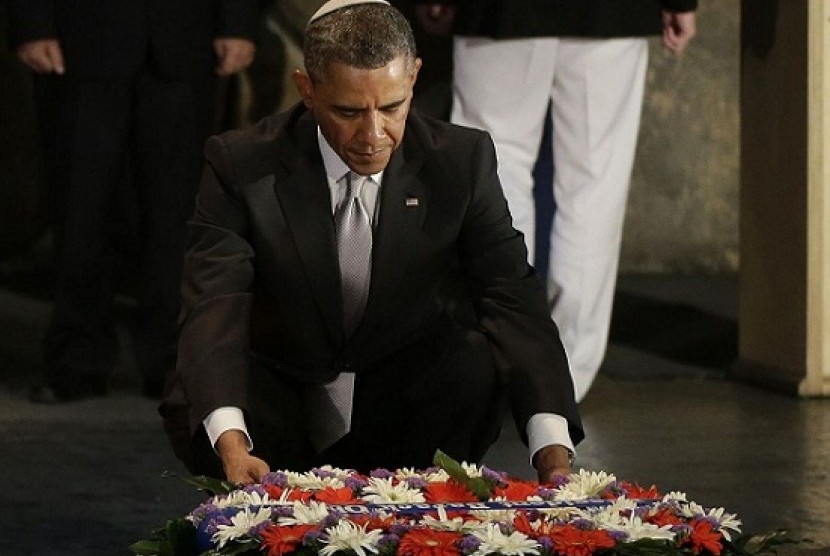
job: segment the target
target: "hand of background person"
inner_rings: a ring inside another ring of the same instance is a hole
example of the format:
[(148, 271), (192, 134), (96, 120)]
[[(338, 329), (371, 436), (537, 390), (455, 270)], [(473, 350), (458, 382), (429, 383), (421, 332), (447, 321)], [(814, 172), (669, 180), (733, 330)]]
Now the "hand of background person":
[(554, 482), (554, 478), (559, 475), (567, 476), (571, 473), (570, 456), (568, 449), (561, 445), (550, 445), (542, 448), (535, 453), (533, 460), (533, 465), (537, 471), (539, 484), (550, 484)]
[(270, 469), (267, 463), (261, 459), (251, 455), (247, 448), (247, 438), (241, 431), (232, 429), (224, 432), (220, 435), (216, 443), (216, 448), (221, 459), (227, 480), (234, 483), (247, 485), (257, 483)]
[(214, 48), (217, 58), (216, 74), (223, 77), (231, 75), (240, 71), (248, 67), (253, 61), (255, 50), (255, 46), (253, 42), (247, 39), (237, 38), (228, 38), (224, 37), (214, 39)]
[(65, 73), (64, 61), (62, 51), (58, 39), (43, 39), (23, 43), (16, 48), (18, 58), (28, 67), (37, 73), (41, 74), (54, 73), (61, 75)]
[(696, 16), (695, 12), (675, 12), (663, 11), (663, 30), (662, 39), (663, 45), (675, 54), (680, 54), (688, 45), (691, 40), (696, 34)]
[(435, 35), (448, 35), (451, 31), (455, 19), (456, 11), (455, 6), (439, 3), (418, 3), (415, 7), (416, 18), (425, 32)]

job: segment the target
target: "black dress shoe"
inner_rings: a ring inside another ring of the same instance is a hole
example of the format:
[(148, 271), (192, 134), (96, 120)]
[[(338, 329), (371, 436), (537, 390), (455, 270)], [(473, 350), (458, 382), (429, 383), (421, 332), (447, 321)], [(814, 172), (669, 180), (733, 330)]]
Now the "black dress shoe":
[(29, 400), (33, 403), (50, 405), (70, 402), (99, 397), (106, 395), (107, 391), (106, 379), (97, 377), (79, 381), (74, 383), (70, 386), (59, 387), (47, 385), (41, 385), (33, 387), (29, 394)]

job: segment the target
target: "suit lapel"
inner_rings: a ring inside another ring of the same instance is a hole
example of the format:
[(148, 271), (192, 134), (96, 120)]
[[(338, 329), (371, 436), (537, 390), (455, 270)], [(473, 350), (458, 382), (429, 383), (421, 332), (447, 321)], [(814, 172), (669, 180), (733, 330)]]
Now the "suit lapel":
[(373, 250), (371, 285), (364, 319), (355, 333), (355, 340), (368, 335), (387, 310), (393, 310), (391, 300), (395, 298), (397, 290), (415, 252), (418, 239), (428, 206), (428, 188), (417, 176), (417, 170), (420, 165), (420, 157), (407, 153), (406, 158), (400, 148), (392, 157), (384, 173), (381, 189), (381, 203)]
[(275, 190), (302, 263), (304, 276), (310, 285), (331, 338), (337, 343), (342, 342), (343, 326), (338, 261), (329, 189), (316, 138), (316, 126), (310, 118), (302, 118), (297, 127), (297, 145), (279, 145), (276, 152), (283, 153), (282, 163), (288, 171), (278, 169)]

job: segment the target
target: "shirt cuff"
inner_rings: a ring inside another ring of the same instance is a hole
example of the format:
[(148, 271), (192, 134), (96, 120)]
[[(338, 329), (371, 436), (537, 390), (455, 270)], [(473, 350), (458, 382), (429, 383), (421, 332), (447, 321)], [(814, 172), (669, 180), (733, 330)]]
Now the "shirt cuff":
[(208, 414), (202, 422), (206, 431), (212, 447), (216, 450), (216, 443), (221, 434), (228, 430), (238, 430), (242, 432), (246, 438), (247, 449), (250, 453), (253, 447), (252, 441), (246, 427), (242, 411), (239, 407), (224, 406), (216, 409)]
[(539, 413), (532, 416), (529, 420), (526, 427), (531, 466), (532, 466), (533, 458), (537, 451), (546, 446), (551, 445), (562, 445), (571, 452), (575, 456), (575, 449), (569, 433), (567, 420), (563, 417), (559, 415), (550, 413)]

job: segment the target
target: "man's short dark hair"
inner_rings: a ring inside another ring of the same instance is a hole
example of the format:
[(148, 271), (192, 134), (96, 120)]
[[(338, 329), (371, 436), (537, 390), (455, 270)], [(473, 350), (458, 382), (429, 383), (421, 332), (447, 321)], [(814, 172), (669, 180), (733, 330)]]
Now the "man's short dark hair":
[(404, 56), (409, 64), (413, 64), (416, 57), (416, 47), (412, 30), (406, 18), (396, 9), (388, 5), (377, 3), (367, 3), (344, 8), (323, 16), (309, 24), (306, 28), (303, 47), (304, 62), (306, 70), (313, 81), (318, 81), (324, 78), (327, 65), (332, 62), (340, 62), (360, 69), (374, 69), (382, 67), (399, 56)]

